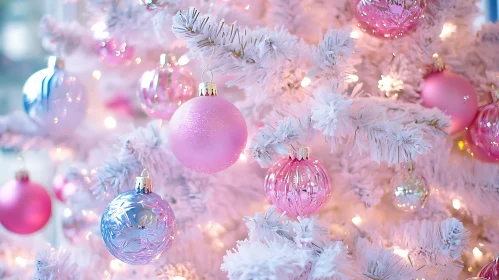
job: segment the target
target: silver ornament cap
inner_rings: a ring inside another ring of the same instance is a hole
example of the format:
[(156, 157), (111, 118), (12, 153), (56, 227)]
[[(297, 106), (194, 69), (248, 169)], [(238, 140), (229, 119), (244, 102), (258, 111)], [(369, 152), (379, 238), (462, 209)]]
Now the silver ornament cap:
[(29, 181), (29, 174), (26, 170), (22, 169), (15, 173), (15, 177), (18, 182), (24, 182)]
[(199, 84), (198, 92), (198, 96), (217, 96), (217, 89), (216, 84), (215, 84), (211, 82), (204, 82)]
[(310, 149), (309, 147), (300, 147), (296, 149), (293, 148), (291, 152), (289, 154), (289, 158), (292, 159), (303, 160), (307, 160), (309, 159)]
[(143, 169), (140, 176), (136, 177), (135, 182), (135, 189), (137, 193), (147, 194), (153, 192), (154, 190), (153, 184), (153, 180), (149, 177), (149, 172), (147, 169)]
[(50, 69), (63, 69), (64, 67), (64, 62), (61, 58), (54, 56), (50, 56), (48, 59), (47, 68)]

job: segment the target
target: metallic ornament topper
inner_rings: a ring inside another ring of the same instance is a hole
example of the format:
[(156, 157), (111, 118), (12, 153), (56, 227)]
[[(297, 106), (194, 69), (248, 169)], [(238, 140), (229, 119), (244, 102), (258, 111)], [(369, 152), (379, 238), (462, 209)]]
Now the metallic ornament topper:
[(137, 193), (141, 193), (146, 194), (150, 193), (154, 191), (153, 182), (153, 181), (149, 176), (149, 172), (147, 169), (143, 169), (140, 176), (136, 177), (135, 182), (135, 189)]

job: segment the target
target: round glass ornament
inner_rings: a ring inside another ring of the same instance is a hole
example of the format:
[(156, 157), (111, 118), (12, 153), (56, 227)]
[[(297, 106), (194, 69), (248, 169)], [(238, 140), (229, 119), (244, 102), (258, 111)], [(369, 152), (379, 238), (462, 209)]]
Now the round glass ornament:
[(428, 188), (427, 183), (424, 177), (419, 175), (415, 173), (413, 169), (412, 164), (409, 164), (409, 167), (404, 169), (401, 173), (397, 175), (392, 179), (393, 191), (393, 202), (396, 207), (404, 211), (409, 212), (414, 212), (424, 207), (428, 199), (429, 192)]

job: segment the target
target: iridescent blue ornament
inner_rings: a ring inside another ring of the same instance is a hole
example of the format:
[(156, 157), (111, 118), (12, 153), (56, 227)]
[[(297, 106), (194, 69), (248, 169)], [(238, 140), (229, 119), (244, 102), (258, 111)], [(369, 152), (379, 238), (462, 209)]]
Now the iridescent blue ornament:
[(105, 244), (110, 253), (118, 259), (126, 263), (134, 265), (142, 265), (147, 264), (154, 260), (172, 245), (176, 229), (176, 224), (174, 214), (169, 205), (162, 197), (152, 192), (153, 187), (151, 178), (141, 176), (136, 178), (135, 189), (121, 194), (111, 201), (104, 211), (101, 221), (101, 233)]
[(87, 108), (87, 100), (86, 89), (79, 79), (69, 74), (63, 70), (63, 61), (55, 57), (50, 57), (48, 67), (37, 72), (28, 78), (23, 88), (24, 107), (27, 114), (40, 128), (41, 132), (48, 135), (57, 137), (66, 135), (82, 122), (85, 117)]

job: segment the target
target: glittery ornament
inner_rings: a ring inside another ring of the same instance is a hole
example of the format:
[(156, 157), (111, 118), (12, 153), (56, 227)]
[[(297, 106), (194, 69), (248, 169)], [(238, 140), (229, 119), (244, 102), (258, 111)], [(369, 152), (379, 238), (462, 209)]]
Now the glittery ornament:
[(93, 210), (83, 209), (79, 209), (79, 205), (71, 208), (66, 208), (63, 210), (62, 221), (62, 225), (63, 233), (65, 237), (71, 244), (75, 245), (80, 244), (86, 240), (87, 236), (91, 233), (93, 228), (97, 226), (99, 221), (99, 217)]
[(497, 256), (494, 261), (484, 266), (480, 271), (477, 276), (482, 277), (488, 280), (499, 280), (499, 256)]
[(354, 15), (358, 22), (358, 25), (363, 31), (380, 38), (399, 38), (415, 30), (421, 20), (424, 16), (426, 5), (426, 0), (352, 0), (352, 7)]
[(206, 173), (215, 173), (223, 170), (229, 167), (237, 161), (246, 144), (247, 138), (247, 128), (246, 123), (240, 111), (230, 102), (218, 96), (216, 88), (213, 83), (201, 83), (199, 90), (199, 96), (190, 100), (179, 107), (170, 120), (169, 129), (169, 142), (173, 153), (179, 162), (189, 169), (199, 172)]
[(470, 126), (469, 133), (471, 140), (475, 147), (491, 161), (495, 161), (499, 160), (499, 103), (496, 99), (496, 103), (483, 106), (478, 109), (478, 115), (472, 125)]
[(142, 108), (146, 114), (153, 118), (166, 119), (170, 119), (179, 106), (194, 97), (195, 91), (195, 83), (191, 73), (185, 67), (170, 65), (167, 61), (166, 55), (162, 54), (160, 60), (160, 66), (153, 70), (145, 72), (142, 76), (139, 85), (138, 93)]
[(126, 42), (119, 42), (113, 38), (109, 38), (104, 40), (98, 45), (99, 59), (105, 64), (109, 66), (118, 66), (130, 63), (134, 57), (135, 49), (127, 44)]
[(102, 216), (101, 223), (101, 233), (105, 244), (110, 253), (118, 259), (126, 263), (134, 265), (142, 265), (147, 264), (158, 257), (163, 252), (170, 247), (174, 239), (176, 228), (176, 224), (174, 214), (169, 205), (162, 197), (152, 192), (153, 188), (151, 178), (142, 176), (136, 178), (135, 186), (135, 190), (130, 191), (120, 194), (109, 203)]
[(27, 171), (19, 171), (16, 175), (16, 179), (5, 184), (0, 190), (0, 223), (9, 231), (19, 234), (28, 234), (36, 232), (45, 226), (50, 218), (52, 209), (50, 196), (42, 186), (30, 180)]
[(328, 175), (318, 160), (310, 159), (308, 148), (300, 148), (292, 152), (291, 155), (277, 162), (268, 169), (264, 185), (265, 195), (270, 204), (274, 205), (282, 212), (286, 212), (287, 216), (294, 218), (298, 216), (308, 216), (318, 212), (324, 204), (331, 192), (331, 187)]
[(167, 7), (167, 4), (165, 0), (139, 0), (141, 4), (145, 6), (147, 10), (154, 10), (163, 9)]
[(24, 85), (23, 90), (24, 107), (27, 114), (40, 128), (41, 132), (56, 137), (66, 135), (73, 131), (85, 118), (87, 107), (87, 97), (85, 88), (78, 78), (70, 75), (63, 70), (63, 61), (55, 57), (49, 57), (48, 68), (39, 71), (30, 76)]
[(478, 101), (477, 96), (471, 84), (458, 74), (446, 70), (441, 72), (433, 73), (427, 76), (421, 86), (421, 97), (423, 106), (429, 108), (436, 107), (446, 114), (451, 116), (452, 123), (450, 129), (450, 134), (453, 135), (462, 131), (472, 123), (475, 118), (478, 108)]
[(423, 208), (427, 201), (429, 193), (426, 180), (421, 176), (415, 173), (412, 167), (412, 163), (410, 163), (408, 168), (406, 168), (399, 174), (394, 177), (392, 181), (392, 186), (394, 187), (393, 194), (393, 201), (395, 206), (407, 212), (414, 212), (419, 209)]

